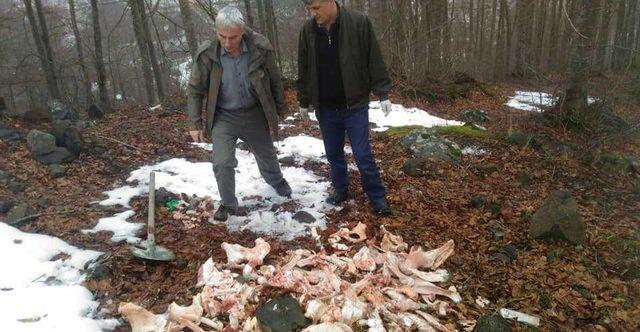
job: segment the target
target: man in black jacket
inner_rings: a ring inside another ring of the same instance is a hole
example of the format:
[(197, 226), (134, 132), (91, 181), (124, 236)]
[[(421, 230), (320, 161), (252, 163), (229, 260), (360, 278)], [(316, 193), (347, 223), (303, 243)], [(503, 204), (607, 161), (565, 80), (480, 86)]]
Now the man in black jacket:
[(298, 60), (298, 80), (297, 85), (301, 119), (308, 119), (309, 108), (317, 110), (316, 114), (322, 134), (327, 158), (330, 163), (332, 180), (335, 192), (327, 201), (336, 205), (348, 200), (348, 172), (344, 153), (345, 131), (348, 136), (361, 177), (362, 186), (377, 214), (388, 216), (393, 214), (385, 199), (386, 190), (381, 180), (369, 142), (369, 95), (372, 91), (380, 100), (382, 109), (385, 115), (390, 114), (392, 108), (388, 96), (391, 84), (381, 52), (370, 21), (364, 14), (341, 7), (335, 0), (303, 0), (312, 17), (304, 25), (300, 33)]

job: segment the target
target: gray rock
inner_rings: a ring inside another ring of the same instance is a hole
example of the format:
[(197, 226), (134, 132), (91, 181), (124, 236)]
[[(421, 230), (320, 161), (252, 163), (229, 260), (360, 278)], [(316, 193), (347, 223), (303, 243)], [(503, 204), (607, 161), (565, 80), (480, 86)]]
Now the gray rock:
[(164, 187), (160, 187), (160, 188), (156, 190), (155, 197), (155, 203), (163, 205), (172, 199), (176, 198), (179, 196), (170, 192), (165, 188)]
[(65, 175), (67, 170), (65, 166), (57, 164), (53, 164), (48, 166), (48, 170), (50, 174), (53, 178), (57, 178), (61, 177)]
[(461, 149), (457, 144), (447, 139), (441, 137), (435, 130), (427, 128), (417, 128), (401, 139), (401, 145), (410, 150), (415, 158), (429, 159), (433, 158), (445, 161), (456, 165), (459, 161), (461, 156)]
[(312, 215), (305, 211), (299, 211), (294, 214), (292, 218), (297, 221), (301, 223), (308, 223), (308, 224), (312, 223), (316, 221), (316, 218), (312, 216)]
[(8, 200), (1, 200), (0, 203), (0, 213), (5, 214), (3, 213), (7, 213), (14, 205), (14, 204), (12, 201)]
[(499, 170), (498, 169), (497, 165), (492, 163), (487, 163), (489, 164), (484, 164), (476, 166), (476, 171), (479, 175), (483, 176), (487, 176)]
[(113, 277), (113, 273), (111, 269), (100, 261), (96, 262), (92, 262), (87, 269), (87, 280), (101, 280)]
[(57, 146), (64, 147), (72, 153), (78, 155), (83, 149), (84, 143), (82, 139), (80, 131), (78, 128), (76, 123), (69, 120), (57, 120), (53, 121), (52, 128), (52, 133), (55, 137)]
[(517, 249), (513, 244), (508, 244), (502, 248), (497, 252), (493, 255), (496, 257), (500, 260), (506, 263), (510, 263), (517, 259), (518, 256)]
[(16, 194), (22, 193), (26, 189), (26, 185), (23, 183), (19, 181), (15, 180), (9, 180), (7, 185), (10, 191)]
[(501, 316), (496, 314), (497, 315), (485, 315), (481, 317), (477, 320), (476, 324), (472, 332), (510, 332), (511, 330), (510, 326), (507, 320)]
[(517, 175), (516, 180), (520, 185), (525, 187), (530, 186), (533, 182), (530, 175), (526, 172), (521, 172), (521, 173)]
[(0, 139), (9, 142), (16, 142), (22, 140), (23, 136), (22, 134), (12, 128), (8, 127), (3, 124), (0, 123)]
[(50, 202), (49, 198), (45, 197), (38, 199), (37, 204), (37, 206), (43, 209), (49, 208)]
[(42, 155), (50, 153), (54, 151), (56, 147), (56, 141), (55, 136), (38, 130), (31, 130), (27, 136), (27, 145), (33, 155)]
[(9, 211), (9, 212), (4, 220), (4, 222), (10, 225), (14, 225), (18, 220), (27, 216), (32, 215), (34, 214), (33, 210), (26, 204), (20, 204), (15, 206)]
[(486, 122), (488, 119), (487, 113), (483, 111), (471, 109), (464, 111), (460, 119), (464, 122), (473, 124), (482, 123)]
[(534, 214), (529, 228), (529, 232), (532, 237), (538, 239), (565, 239), (577, 245), (581, 245), (585, 243), (586, 238), (585, 225), (581, 218), (580, 212), (577, 203), (568, 191), (564, 190), (559, 190), (551, 193), (545, 200), (540, 208)]
[(514, 132), (507, 135), (506, 140), (508, 143), (524, 147), (529, 146), (539, 151), (542, 147), (540, 143), (536, 139), (533, 135), (525, 133), (518, 132)]
[(50, 121), (61, 120), (75, 120), (79, 119), (79, 115), (74, 111), (67, 105), (58, 100), (53, 99), (48, 102), (49, 119)]
[(476, 196), (470, 199), (470, 205), (475, 208), (480, 208), (484, 206), (486, 202), (486, 199), (482, 196)]
[(104, 117), (104, 113), (103, 111), (98, 105), (94, 104), (88, 108), (87, 112), (90, 119), (100, 119)]
[(423, 175), (423, 169), (425, 164), (425, 160), (420, 158), (411, 158), (413, 159), (409, 159), (404, 163), (403, 168), (403, 172), (407, 175), (413, 177), (419, 177)]
[(294, 156), (286, 156), (281, 158), (280, 157), (279, 161), (282, 165), (287, 166), (294, 166), (296, 161)]
[(256, 315), (260, 329), (264, 332), (289, 332), (308, 325), (308, 321), (305, 316), (302, 308), (297, 300), (289, 296), (274, 298), (256, 309)]
[(35, 123), (48, 120), (49, 119), (49, 115), (47, 109), (41, 108), (33, 108), (35, 109), (30, 109), (23, 113), (22, 116), (23, 120), (29, 122)]
[(73, 161), (75, 158), (73, 154), (64, 147), (56, 147), (53, 152), (47, 153), (49, 154), (39, 155), (33, 156), (33, 158), (41, 163), (46, 165), (67, 163)]

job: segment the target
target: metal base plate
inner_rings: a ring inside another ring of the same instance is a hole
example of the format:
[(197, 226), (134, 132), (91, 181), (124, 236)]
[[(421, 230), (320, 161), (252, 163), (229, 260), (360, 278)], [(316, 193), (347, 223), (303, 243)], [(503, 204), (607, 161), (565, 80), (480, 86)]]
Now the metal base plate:
[(159, 261), (170, 261), (174, 259), (174, 254), (169, 250), (163, 247), (159, 246), (148, 246), (143, 248), (137, 247), (131, 247), (130, 250), (133, 255), (139, 258), (148, 260)]

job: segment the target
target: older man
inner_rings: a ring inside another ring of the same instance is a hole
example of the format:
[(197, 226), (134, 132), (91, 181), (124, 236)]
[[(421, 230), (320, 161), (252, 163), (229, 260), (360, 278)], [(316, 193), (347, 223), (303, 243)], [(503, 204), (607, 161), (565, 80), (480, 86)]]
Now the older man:
[[(229, 214), (243, 214), (238, 206), (238, 201), (235, 195), (235, 169), (237, 162), (235, 151), (237, 140), (240, 139), (247, 143), (255, 157), (261, 174), (265, 181), (274, 188), (280, 196), (291, 197), (291, 189), (281, 172), (271, 135), (277, 136), (278, 126), (278, 118), (285, 113), (285, 101), (280, 73), (275, 61), (273, 49), (267, 38), (246, 28), (241, 12), (236, 7), (226, 7), (218, 12), (216, 19), (217, 40), (204, 42), (198, 51), (194, 61), (188, 87), (188, 119), (190, 127), (189, 135), (196, 142), (204, 142), (209, 133), (213, 144), (213, 168), (222, 203), (214, 215), (216, 221), (225, 221)], [(205, 96), (207, 101), (203, 111), (202, 103)]]
[(388, 216), (393, 214), (385, 199), (386, 191), (381, 179), (369, 142), (369, 121), (368, 110), (370, 91), (380, 99), (383, 112), (387, 115), (391, 112), (391, 102), (387, 99), (391, 84), (370, 20), (364, 14), (341, 7), (335, 0), (303, 0), (312, 17), (304, 25), (299, 36), (298, 70), (298, 97), (301, 118), (308, 119), (309, 108), (315, 108), (322, 134), (327, 158), (330, 163), (332, 180), (335, 192), (328, 200), (331, 204), (339, 204), (348, 199), (348, 175), (344, 152), (345, 132), (348, 136), (361, 177), (362, 186), (375, 212), (381, 215)]

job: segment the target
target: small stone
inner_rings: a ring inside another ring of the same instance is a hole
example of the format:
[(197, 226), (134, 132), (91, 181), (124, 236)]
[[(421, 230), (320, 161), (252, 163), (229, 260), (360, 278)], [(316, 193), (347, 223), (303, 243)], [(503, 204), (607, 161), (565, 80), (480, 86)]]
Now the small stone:
[(530, 186), (532, 183), (533, 182), (530, 175), (529, 174), (525, 172), (521, 172), (516, 178), (517, 182), (522, 186)]
[(90, 264), (87, 270), (87, 280), (100, 280), (109, 278), (113, 276), (112, 270), (101, 262), (95, 262)]
[(8, 187), (10, 191), (16, 194), (22, 193), (26, 189), (26, 185), (23, 183), (19, 181), (15, 180), (10, 180), (8, 184)]
[(65, 175), (66, 175), (67, 168), (65, 166), (57, 164), (54, 164), (47, 166), (50, 175), (54, 178), (59, 178)]
[(290, 296), (274, 298), (256, 309), (256, 316), (261, 331), (266, 332), (289, 332), (305, 326), (308, 324), (308, 319), (304, 316), (304, 312), (298, 301)]
[(538, 239), (565, 239), (577, 245), (586, 243), (586, 236), (585, 225), (581, 217), (578, 204), (567, 190), (560, 190), (558, 191), (553, 191), (545, 200), (542, 205), (533, 216), (529, 229), (529, 232), (532, 237)]
[(271, 206), (270, 211), (273, 212), (277, 212), (279, 210), (280, 206), (279, 204), (275, 203)]
[(472, 332), (510, 332), (511, 330), (509, 323), (506, 319), (499, 315), (486, 315), (479, 318)]
[(479, 110), (469, 109), (470, 110), (465, 110), (462, 115), (461, 120), (467, 123), (473, 123), (471, 124), (479, 123), (483, 123), (487, 121), (488, 119), (487, 113), (483, 111)]
[(15, 206), (10, 210), (5, 219), (4, 222), (10, 225), (14, 225), (17, 221), (23, 218), (34, 214), (32, 210), (30, 209), (28, 205), (23, 203)]
[(487, 163), (489, 164), (484, 164), (476, 166), (476, 171), (479, 175), (484, 176), (485, 176), (489, 175), (498, 171), (498, 167), (497, 165), (492, 163)]
[(15, 244), (22, 244), (23, 241), (20, 239), (14, 239), (13, 242)]
[(308, 224), (312, 223), (316, 221), (316, 218), (314, 217), (309, 213), (305, 211), (299, 211), (294, 214), (293, 219), (302, 223), (306, 223)]
[(409, 159), (404, 163), (403, 168), (403, 172), (407, 175), (413, 177), (418, 177), (422, 176), (423, 172), (423, 168), (425, 164), (425, 160), (424, 159), (416, 158), (411, 158), (413, 159)]
[(185, 259), (182, 257), (178, 257), (176, 260), (176, 267), (181, 270), (187, 267), (187, 263)]
[(37, 206), (43, 209), (49, 207), (50, 203), (50, 202), (49, 198), (43, 197), (44, 198), (40, 198), (37, 202)]
[(474, 196), (470, 201), (470, 205), (475, 208), (477, 209), (483, 207), (486, 201), (484, 197), (482, 196)]
[(156, 190), (155, 197), (155, 202), (158, 204), (163, 205), (167, 203), (169, 201), (173, 199), (178, 197), (178, 195), (176, 195), (170, 192), (164, 187), (160, 187), (160, 188)]
[(294, 156), (286, 156), (281, 158), (280, 157), (279, 161), (282, 165), (287, 166), (294, 166), (296, 161)]
[(15, 204), (11, 201), (7, 200), (4, 200), (0, 201), (0, 213), (2, 213), (3, 214), (8, 212), (14, 205)]
[(48, 101), (49, 119), (50, 121), (61, 120), (75, 120), (79, 119), (79, 115), (74, 111), (67, 105), (56, 99)]

